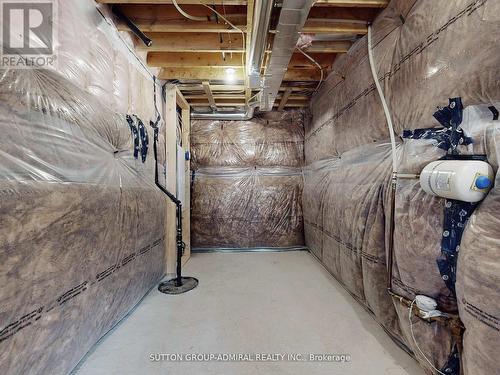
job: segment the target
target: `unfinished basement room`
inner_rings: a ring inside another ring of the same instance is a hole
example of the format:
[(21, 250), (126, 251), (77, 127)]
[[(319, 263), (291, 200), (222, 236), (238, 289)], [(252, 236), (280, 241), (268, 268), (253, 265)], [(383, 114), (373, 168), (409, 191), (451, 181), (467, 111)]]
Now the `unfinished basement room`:
[(500, 0), (0, 0), (0, 375), (500, 375), (500, 151)]

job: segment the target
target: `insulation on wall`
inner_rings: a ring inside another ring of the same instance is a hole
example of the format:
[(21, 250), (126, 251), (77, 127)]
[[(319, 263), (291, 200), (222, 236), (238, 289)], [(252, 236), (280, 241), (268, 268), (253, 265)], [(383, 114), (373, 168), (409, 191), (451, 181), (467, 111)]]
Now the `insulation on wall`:
[[(498, 367), (494, 352), (500, 348), (498, 295), (498, 262), (493, 258), (500, 233), (494, 224), (499, 214), (494, 210), (498, 187), (494, 188), (469, 219), (459, 252), (456, 298), (447, 287), (435, 261), (440, 257), (445, 199), (426, 195), (415, 178), (398, 179), (395, 204), (394, 255), (392, 286), (395, 293), (412, 302), (418, 293), (435, 298), (441, 311), (459, 315), (465, 329), (462, 341), (455, 326), (438, 321), (427, 321), (412, 315), (410, 325), (409, 306), (394, 297), (392, 305), (387, 303), (387, 253), (390, 236), (390, 202), (388, 194), (391, 170), (388, 145), (383, 146), (389, 137), (385, 117), (370, 71), (366, 37), (357, 42), (348, 53), (335, 60), (332, 73), (312, 101), (312, 118), (305, 132), (305, 163), (304, 209), (306, 244), (331, 272), (352, 294), (372, 311), (377, 319), (400, 343), (410, 349), (428, 373), (436, 373), (434, 367), (445, 373), (457, 373), (457, 362), (466, 375), (495, 373)], [(427, 163), (443, 157), (446, 153), (435, 140), (401, 138), (405, 130), (442, 127), (432, 116), (438, 106), (446, 107), (449, 98), (461, 97), (465, 107), (462, 128), (474, 143), (458, 147), (462, 155), (484, 154), (496, 172), (498, 166), (497, 135), (500, 125), (488, 107), (500, 100), (498, 36), (500, 22), (490, 15), (500, 13), (500, 2), (486, 0), (463, 0), (451, 2), (437, 2), (429, 0), (391, 1), (373, 24), (373, 41), (376, 70), (389, 106), (397, 137), (398, 172), (417, 175)], [(372, 278), (375, 270), (363, 266), (374, 259), (374, 254), (381, 265), (376, 281)], [(461, 351), (456, 362), (455, 349)]]
[(221, 248), (286, 247), (303, 245), (302, 191), (303, 187), (301, 168), (303, 164), (303, 114), (300, 110), (267, 114), (248, 121), (218, 121), (196, 120), (191, 123), (192, 171), (192, 210), (191, 214), (192, 246), (196, 248)]
[[(153, 84), (151, 72), (147, 69), (143, 58), (137, 58), (132, 37), (129, 32), (120, 32), (116, 29), (113, 16), (106, 6), (98, 5), (92, 0), (72, 0), (70, 4), (66, 2), (58, 2), (58, 15), (55, 27), (57, 43), (55, 53), (57, 57), (55, 69), (79, 87), (91, 93), (98, 98), (112, 110), (119, 113), (134, 113), (143, 119), (151, 120), (156, 117), (153, 103), (151, 99), (153, 95)], [(159, 90), (157, 92), (160, 101)]]
[(144, 163), (140, 155), (135, 158), (131, 131), (124, 115), (112, 112), (96, 98), (53, 70), (0, 70), (0, 217), (2, 224), (0, 228), (0, 281), (2, 292), (0, 296), (0, 374), (53, 374), (68, 373), (97, 340), (118, 322), (164, 275), (164, 198), (154, 184), (154, 161), (150, 149)]

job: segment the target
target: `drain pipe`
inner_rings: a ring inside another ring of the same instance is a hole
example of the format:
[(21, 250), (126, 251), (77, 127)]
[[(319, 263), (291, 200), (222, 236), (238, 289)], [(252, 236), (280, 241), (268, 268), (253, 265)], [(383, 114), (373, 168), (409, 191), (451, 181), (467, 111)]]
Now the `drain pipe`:
[(122, 12), (119, 7), (115, 5), (116, 6), (112, 6), (112, 11), (119, 19), (123, 21), (136, 36), (148, 47), (152, 46), (153, 43), (151, 39), (146, 36), (133, 21)]
[(185, 247), (185, 243), (183, 242), (182, 219), (182, 202), (174, 195), (161, 185), (159, 181), (157, 148), (158, 136), (158, 120), (156, 124), (152, 122), (150, 123), (154, 130), (154, 142), (153, 146), (155, 163), (155, 184), (176, 206), (176, 218), (177, 222), (176, 227), (177, 262), (176, 269), (176, 277), (167, 281), (161, 282), (158, 287), (159, 291), (166, 294), (181, 294), (193, 289), (198, 285), (198, 280), (193, 277), (182, 277), (182, 257)]

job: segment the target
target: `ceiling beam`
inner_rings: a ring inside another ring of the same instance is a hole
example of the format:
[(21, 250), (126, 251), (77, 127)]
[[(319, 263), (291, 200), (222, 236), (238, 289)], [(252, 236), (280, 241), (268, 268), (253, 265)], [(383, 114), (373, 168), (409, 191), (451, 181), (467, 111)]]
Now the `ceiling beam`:
[[(205, 33), (241, 33), (227, 24), (219, 23), (187, 21), (161, 21), (135, 20), (133, 21), (140, 30), (146, 33), (149, 32), (171, 32), (194, 33), (202, 32)], [(119, 31), (128, 31), (129, 29), (125, 23), (119, 22), (117, 26)], [(237, 24), (236, 26), (245, 31), (246, 26)]]
[(213, 111), (217, 111), (217, 107), (212, 92), (210, 88), (210, 83), (207, 81), (203, 81), (202, 84), (204, 88), (206, 96), (208, 100), (210, 106)]
[[(228, 80), (229, 78), (226, 71), (226, 68), (220, 67), (208, 67), (186, 68), (173, 68), (165, 67), (167, 68), (162, 68), (159, 75), (159, 79), (198, 80)], [(236, 81), (240, 81), (244, 79), (243, 74), (243, 68), (235, 68), (235, 72), (233, 76), (232, 74), (231, 80)]]
[[(244, 100), (246, 95), (242, 94), (213, 94), (213, 97), (216, 103), (220, 100), (227, 99)], [(202, 94), (185, 94), (184, 97), (187, 100), (207, 100), (206, 95)], [(310, 96), (297, 94), (295, 95), (291, 94), (288, 99), (297, 99), (308, 100)], [(278, 98), (282, 99), (283, 95), (282, 94), (278, 94)], [(293, 88), (289, 87), (290, 92), (292, 93), (292, 89)], [(214, 85), (210, 85), (211, 87)]]
[[(307, 107), (309, 104), (309, 100), (288, 100), (285, 106), (285, 108), (296, 108)], [(273, 106), (274, 107), (279, 107), (279, 104), (275, 102)]]
[[(230, 79), (224, 67), (207, 67), (185, 68), (176, 68), (166, 67), (161, 69), (159, 76), (159, 79), (198, 80), (218, 80), (225, 81), (229, 80), (236, 81), (244, 80), (243, 68), (235, 68), (235, 73)], [(320, 81), (320, 73), (319, 69), (288, 69), (285, 74), (284, 81)]]
[(303, 33), (326, 34), (367, 34), (367, 25), (362, 23), (357, 22), (339, 21), (333, 22), (323, 19), (308, 19), (302, 30)]
[(390, 0), (319, 0), (314, 3), (314, 6), (318, 6), (322, 7), (326, 6), (335, 7), (344, 7), (377, 8), (383, 8), (387, 6)]
[[(239, 100), (237, 99), (224, 99), (226, 100), (221, 100), (217, 101), (217, 106), (220, 107), (232, 107), (236, 106), (238, 107), (242, 107), (246, 105), (244, 99)], [(189, 101), (190, 106), (195, 107), (209, 107), (209, 103), (205, 100), (202, 100), (197, 99)]]
[(142, 43), (138, 43), (136, 47), (138, 50), (156, 52), (244, 52), (242, 34), (227, 34), (222, 36), (222, 43), (218, 34), (210, 33), (148, 33), (147, 36), (152, 39), (153, 43), (151, 47), (147, 47)]
[[(304, 68), (309, 69), (317, 66), (303, 55), (300, 53), (293, 53), (292, 57), (288, 66), (289, 68), (298, 69)], [(336, 57), (336, 54), (328, 54), (324, 53), (320, 54), (311, 53), (310, 56), (324, 68), (330, 67), (333, 63)]]
[(242, 53), (226, 54), (224, 59), (221, 53), (200, 53), (170, 52), (149, 52), (147, 56), (147, 64), (152, 67), (231, 67), (236, 68), (242, 66), (243, 61), (243, 57)]
[(303, 49), (307, 52), (314, 53), (346, 53), (350, 48), (352, 43), (344, 41), (314, 41), (310, 47)]
[(289, 88), (287, 88), (282, 96), (279, 104), (278, 111), (283, 111), (288, 100), (292, 92), (293, 91)]
[(283, 81), (319, 81), (321, 76), (319, 68), (312, 68), (310, 69), (288, 69), (285, 74)]
[[(214, 94), (213, 96), (214, 100), (229, 99), (237, 99), (242, 100), (246, 99), (244, 94)], [(196, 94), (194, 95), (186, 94), (184, 96), (186, 100), (197, 100), (195, 99), (202, 100), (206, 100), (206, 95), (200, 95)]]
[[(243, 85), (231, 85), (211, 84), (211, 88), (213, 92), (217, 92), (238, 91), (243, 92), (245, 88)], [(203, 91), (203, 88), (201, 84), (198, 84), (179, 84), (178, 87), (181, 91), (185, 92), (196, 91), (196, 90)], [(287, 86), (282, 86), (279, 90), (284, 92), (287, 88), (291, 88), (293, 92), (302, 91), (313, 91), (315, 87), (309, 87)], [(188, 95), (190, 94), (185, 94)]]
[[(209, 5), (246, 5), (246, 0), (177, 0), (178, 5), (191, 5), (203, 3)], [(108, 4), (156, 4), (160, 5), (173, 4), (172, 0), (95, 0), (99, 3)]]
[(309, 16), (308, 14), (309, 19), (317, 19), (344, 20), (355, 20), (369, 22), (373, 21), (373, 20), (380, 11), (380, 8), (355, 8), (351, 7), (349, 8), (327, 7), (314, 7), (314, 6), (310, 9)]

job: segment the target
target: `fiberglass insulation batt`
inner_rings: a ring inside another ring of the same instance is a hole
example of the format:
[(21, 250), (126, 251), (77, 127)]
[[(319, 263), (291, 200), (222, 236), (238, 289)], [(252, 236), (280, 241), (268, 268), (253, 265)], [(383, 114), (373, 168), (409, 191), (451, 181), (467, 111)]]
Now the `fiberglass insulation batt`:
[[(500, 264), (498, 260), (500, 241), (498, 175), (495, 186), (469, 219), (459, 251), (456, 300), (450, 293), (439, 272), (436, 262), (441, 253), (444, 200), (424, 193), (417, 179), (399, 179), (396, 189), (393, 278), (393, 291), (411, 301), (419, 293), (435, 298), (441, 311), (459, 314), (465, 329), (462, 343), (447, 324), (412, 317), (414, 339), (410, 329), (408, 307), (395, 298), (391, 301), (387, 294), (387, 254), (389, 235), (391, 161), (386, 119), (370, 72), (366, 36), (335, 61), (332, 72), (311, 104), (312, 120), (305, 130), (304, 215), (306, 244), (332, 274), (361, 302), (374, 313), (375, 317), (397, 341), (411, 350), (428, 373), (435, 373), (417, 348), (415, 341), (432, 365), (445, 372), (455, 345), (460, 352), (461, 370), (467, 375), (497, 373), (500, 344)], [(500, 124), (487, 108), (500, 100), (500, 56), (498, 44), (500, 29), (500, 2), (492, 0), (435, 1), (431, 0), (393, 0), (373, 24), (373, 48), (376, 70), (389, 106), (397, 138), (398, 172), (417, 175), (426, 164), (442, 157), (445, 153), (433, 139), (402, 139), (403, 130), (442, 127), (432, 116), (438, 106), (447, 106), (448, 98), (461, 97), (465, 107), (462, 127), (474, 144), (459, 147), (461, 155), (484, 154), (496, 172), (498, 167)]]
[(47, 70), (2, 70), (0, 74), (0, 199), (0, 262), (2, 271), (0, 275), (0, 374), (67, 374), (97, 340), (118, 322), (161, 279), (164, 272), (164, 198), (154, 184), (154, 160), (149, 156), (145, 163), (134, 158), (131, 132), (124, 116), (111, 112), (92, 96), (57, 73)]
[(192, 169), (193, 176), (192, 180), (191, 213), (192, 247), (197, 248), (239, 248), (300, 246), (304, 244), (303, 235), (302, 198), (303, 180), (301, 170), (304, 158), (303, 149), (304, 136), (303, 119), (303, 111), (288, 111), (280, 113), (269, 113), (248, 121), (193, 120), (191, 125)]

